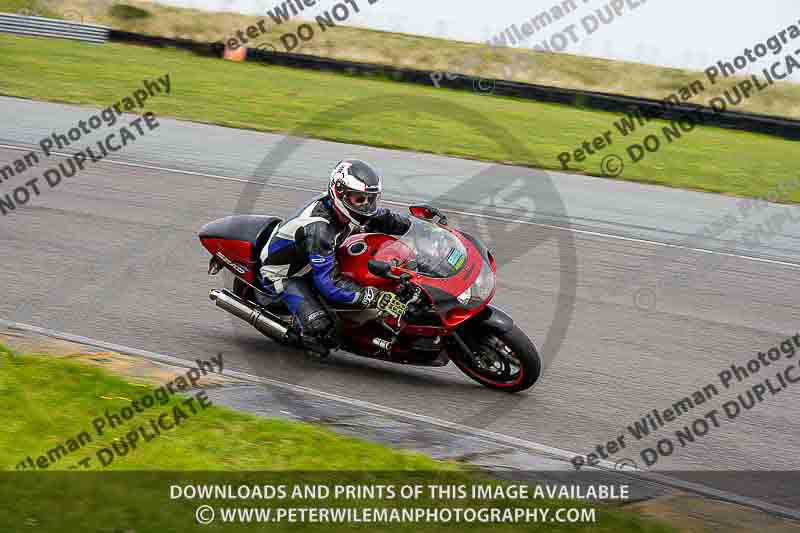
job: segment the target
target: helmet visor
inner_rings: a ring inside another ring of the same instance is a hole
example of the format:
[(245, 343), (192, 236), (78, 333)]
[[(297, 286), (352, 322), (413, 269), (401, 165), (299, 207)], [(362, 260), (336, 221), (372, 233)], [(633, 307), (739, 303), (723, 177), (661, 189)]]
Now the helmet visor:
[(346, 206), (354, 212), (364, 215), (373, 215), (377, 212), (380, 193), (376, 193), (357, 191), (349, 191), (345, 193), (343, 200)]

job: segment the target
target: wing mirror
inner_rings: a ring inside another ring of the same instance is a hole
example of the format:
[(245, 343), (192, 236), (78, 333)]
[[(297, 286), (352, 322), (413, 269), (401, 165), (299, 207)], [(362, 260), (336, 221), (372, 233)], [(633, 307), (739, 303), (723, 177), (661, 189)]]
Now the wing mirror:
[(438, 224), (447, 225), (447, 220), (446, 216), (434, 207), (426, 205), (419, 205), (417, 206), (410, 206), (409, 210), (413, 216), (423, 219), (428, 220), (438, 217)]
[(388, 262), (374, 259), (368, 261), (368, 271), (375, 276), (393, 280), (397, 280), (404, 283), (409, 281), (412, 277), (409, 273), (404, 272), (399, 275), (393, 274), (391, 271), (393, 265)]
[(368, 261), (368, 271), (372, 274), (378, 277), (385, 278), (391, 277), (390, 276), (392, 265), (385, 261), (372, 259)]
[(436, 209), (432, 207), (424, 205), (414, 206), (409, 207), (409, 210), (414, 217), (425, 219), (432, 219), (436, 214)]

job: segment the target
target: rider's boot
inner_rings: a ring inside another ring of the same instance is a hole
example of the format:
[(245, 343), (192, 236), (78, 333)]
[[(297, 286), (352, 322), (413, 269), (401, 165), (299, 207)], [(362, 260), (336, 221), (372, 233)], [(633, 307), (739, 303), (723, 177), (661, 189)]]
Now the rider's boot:
[(305, 348), (307, 355), (318, 358), (324, 358), (328, 357), (330, 353), (330, 349), (324, 339), (324, 338), (317, 336), (303, 335), (301, 336), (303, 347)]
[(320, 310), (307, 317), (301, 329), (301, 338), (303, 346), (309, 354), (322, 358), (326, 357), (330, 354), (330, 350), (335, 344), (333, 337), (333, 323), (330, 318), (324, 310)]

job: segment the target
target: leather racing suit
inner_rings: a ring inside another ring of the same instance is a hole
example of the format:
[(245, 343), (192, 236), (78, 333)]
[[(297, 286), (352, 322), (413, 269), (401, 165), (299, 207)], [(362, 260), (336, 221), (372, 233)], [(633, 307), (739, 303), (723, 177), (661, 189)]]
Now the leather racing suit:
[(299, 322), (303, 337), (320, 338), (327, 334), (333, 324), (317, 294), (320, 294), (328, 303), (366, 308), (372, 303), (373, 294), (351, 279), (340, 277), (336, 263), (336, 249), (348, 236), (361, 231), (401, 235), (408, 230), (410, 223), (408, 219), (382, 208), (362, 227), (341, 222), (326, 193), (310, 202), (276, 228), (261, 253), (261, 282), (267, 294), (280, 297)]

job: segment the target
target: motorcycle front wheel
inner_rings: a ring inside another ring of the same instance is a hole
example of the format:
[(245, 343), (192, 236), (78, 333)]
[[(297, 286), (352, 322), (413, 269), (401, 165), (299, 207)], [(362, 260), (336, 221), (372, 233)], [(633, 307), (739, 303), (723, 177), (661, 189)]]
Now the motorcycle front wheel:
[(472, 353), (468, 355), (458, 342), (451, 343), (450, 357), (456, 366), (470, 378), (491, 389), (509, 392), (518, 392), (529, 388), (535, 384), (541, 375), (542, 362), (534, 345), (524, 332), (516, 326), (506, 332), (491, 331), (485, 328), (477, 328), (473, 331), (462, 330), (459, 335)]

